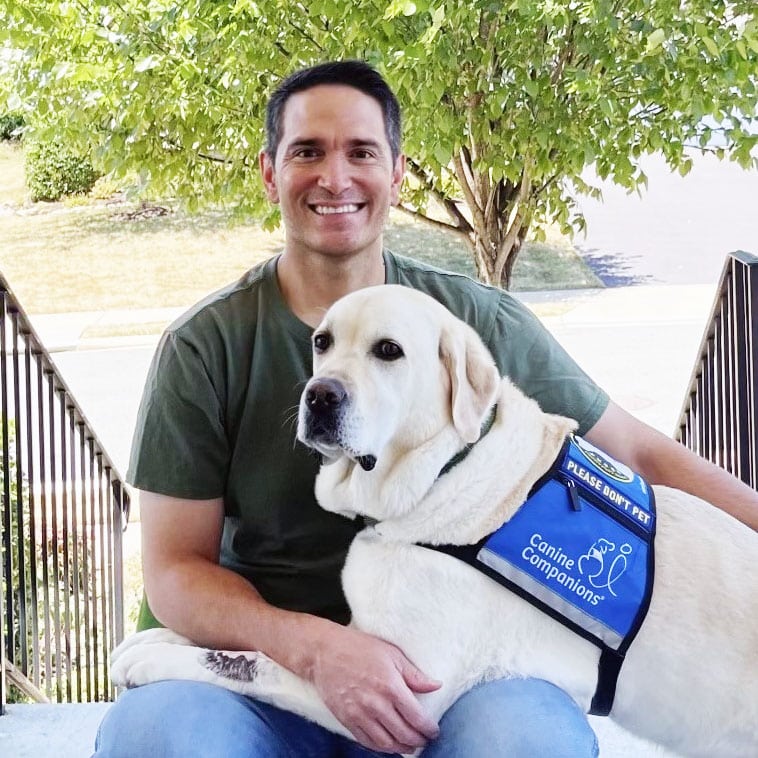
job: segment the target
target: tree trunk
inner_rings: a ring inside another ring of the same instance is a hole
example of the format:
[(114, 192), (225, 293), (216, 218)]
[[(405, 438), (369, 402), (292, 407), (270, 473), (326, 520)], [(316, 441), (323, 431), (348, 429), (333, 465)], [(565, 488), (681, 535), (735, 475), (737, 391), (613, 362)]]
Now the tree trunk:
[(508, 289), (511, 284), (513, 268), (530, 225), (533, 191), (528, 159), (524, 161), (524, 168), (517, 183), (502, 179), (494, 183), (488, 173), (479, 173), (473, 168), (476, 151), (463, 148), (454, 159), (455, 173), (470, 215), (466, 237), (475, 262), (478, 278), (488, 284)]

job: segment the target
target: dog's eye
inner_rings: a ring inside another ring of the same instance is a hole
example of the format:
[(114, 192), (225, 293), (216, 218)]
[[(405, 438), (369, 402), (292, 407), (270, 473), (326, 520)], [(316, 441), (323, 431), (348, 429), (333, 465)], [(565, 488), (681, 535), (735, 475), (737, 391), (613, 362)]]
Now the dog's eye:
[(332, 345), (332, 338), (330, 334), (326, 332), (321, 332), (313, 335), (313, 345), (314, 349), (317, 353), (321, 353), (327, 350)]
[(400, 345), (393, 341), (389, 340), (379, 340), (374, 346), (372, 351), (375, 356), (386, 361), (392, 361), (401, 358), (404, 354)]

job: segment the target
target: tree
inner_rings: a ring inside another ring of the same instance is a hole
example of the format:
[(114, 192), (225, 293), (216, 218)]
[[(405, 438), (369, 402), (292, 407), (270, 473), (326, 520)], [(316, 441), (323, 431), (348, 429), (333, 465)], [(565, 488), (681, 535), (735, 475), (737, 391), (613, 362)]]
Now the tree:
[[(192, 206), (221, 202), (262, 213), (264, 206), (254, 157), (262, 143), (262, 114), (267, 94), (280, 78), (299, 66), (328, 58), (361, 57), (378, 66), (398, 93), (405, 112), (405, 143), (410, 172), (402, 206), (405, 211), (463, 237), (470, 247), (482, 280), (506, 286), (526, 232), (557, 222), (565, 232), (584, 226), (574, 198), (580, 193), (597, 193), (581, 177), (587, 165), (632, 191), (646, 184), (638, 159), (648, 152), (662, 152), (670, 166), (686, 174), (691, 164), (690, 146), (755, 167), (758, 59), (758, 5), (752, 0), (470, 0), (355, 0), (349, 4), (320, 0), (282, 4), (274, 0), (190, 1), (39, 0), (9, 4), (0, 15), (7, 45), (20, 53), (5, 64), (15, 86), (8, 108), (26, 107), (40, 128), (94, 144), (103, 170), (138, 175), (142, 188), (183, 198)], [(268, 208), (266, 221), (273, 223), (277, 214)]]

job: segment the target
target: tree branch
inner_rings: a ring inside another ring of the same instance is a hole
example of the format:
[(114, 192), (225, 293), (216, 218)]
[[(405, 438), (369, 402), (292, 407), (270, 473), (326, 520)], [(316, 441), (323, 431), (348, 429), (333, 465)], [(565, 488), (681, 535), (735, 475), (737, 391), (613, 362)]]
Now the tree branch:
[(288, 24), (298, 32), (302, 36), (309, 41), (316, 47), (319, 52), (323, 53), (323, 47), (309, 34), (303, 29), (298, 26), (292, 19), (288, 17), (287, 20)]
[[(444, 207), (451, 219), (457, 221), (457, 226), (445, 225), (460, 230), (467, 235), (473, 230), (468, 220), (459, 209), (456, 202), (436, 186), (432, 177), (417, 163), (412, 159), (406, 156), (406, 164), (410, 172), (439, 203)], [(426, 218), (424, 215), (419, 213), (422, 217)]]
[(462, 228), (428, 216), (409, 206), (399, 204), (397, 209), (410, 216), (434, 228), (447, 232), (451, 232), (462, 238), (468, 243), (470, 243), (469, 232)]
[(565, 46), (561, 50), (557, 63), (551, 75), (551, 84), (554, 88), (560, 80), (566, 67), (572, 61), (575, 52), (574, 39), (574, 33), (576, 26), (576, 21), (572, 20), (568, 31), (568, 35)]
[(457, 178), (467, 204), (474, 220), (474, 227), (483, 231), (485, 227), (484, 217), (482, 213), (482, 209), (478, 202), (470, 183), (473, 183), (473, 176), (470, 176), (471, 172), (470, 166), (465, 161), (470, 158), (464, 146), (458, 154), (453, 156), (453, 161), (455, 168)]

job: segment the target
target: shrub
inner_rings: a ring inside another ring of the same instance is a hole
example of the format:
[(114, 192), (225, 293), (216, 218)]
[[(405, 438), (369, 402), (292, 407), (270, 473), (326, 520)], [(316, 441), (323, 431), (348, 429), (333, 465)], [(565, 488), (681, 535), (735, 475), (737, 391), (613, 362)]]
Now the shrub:
[(48, 200), (53, 201), (67, 195), (89, 192), (98, 176), (88, 157), (76, 153), (58, 141), (33, 143), (26, 150), (26, 170), (27, 184), (33, 201)]
[(121, 189), (120, 185), (116, 183), (113, 179), (107, 176), (102, 176), (97, 179), (89, 193), (89, 197), (95, 200), (107, 200), (118, 194)]
[(8, 112), (0, 115), (0, 141), (16, 140), (20, 139), (23, 127), (25, 123), (22, 114), (17, 112)]

